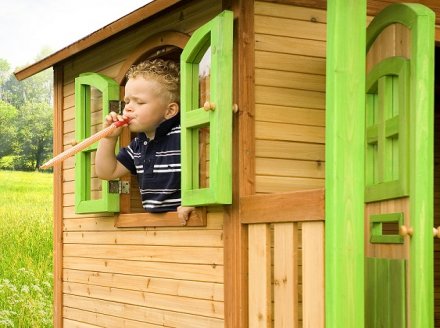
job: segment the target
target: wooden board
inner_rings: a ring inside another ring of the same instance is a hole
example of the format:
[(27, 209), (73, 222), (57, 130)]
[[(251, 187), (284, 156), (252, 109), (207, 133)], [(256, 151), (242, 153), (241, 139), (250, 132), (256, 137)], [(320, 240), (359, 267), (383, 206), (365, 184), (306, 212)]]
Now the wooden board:
[[(218, 318), (211, 318), (203, 316), (199, 316), (172, 311), (168, 311), (160, 309), (148, 308), (140, 306), (115, 302), (67, 294), (65, 298), (64, 316), (74, 318), (74, 313), (82, 313), (82, 311), (87, 311), (93, 313), (100, 313), (107, 316), (133, 320), (140, 322), (145, 322), (156, 325), (172, 327), (193, 328), (194, 326), (219, 328), (224, 327), (223, 320)], [(72, 309), (79, 309), (81, 312), (72, 311)]]
[(219, 265), (205, 264), (168, 263), (164, 262), (154, 262), (134, 261), (114, 259), (101, 259), (74, 257), (63, 256), (63, 268), (67, 269), (93, 271), (134, 275), (143, 275), (173, 279), (192, 280), (196, 281), (222, 283), (223, 281), (223, 267)]
[(195, 298), (208, 300), (223, 301), (224, 297), (224, 293), (223, 284), (208, 282), (188, 281), (177, 279), (165, 279), (161, 277), (153, 277), (142, 275), (130, 275), (122, 274), (64, 269), (63, 274), (63, 278), (65, 282), (69, 282), (94, 285), (112, 288), (118, 288), (130, 290), (134, 290), (146, 292)]

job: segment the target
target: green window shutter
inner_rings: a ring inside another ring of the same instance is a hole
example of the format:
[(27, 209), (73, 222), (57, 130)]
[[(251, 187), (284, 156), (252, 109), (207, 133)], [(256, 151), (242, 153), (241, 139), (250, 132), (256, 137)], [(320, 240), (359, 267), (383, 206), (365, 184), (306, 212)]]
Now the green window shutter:
[[(231, 204), (232, 200), (232, 59), (233, 29), (233, 14), (229, 11), (224, 11), (194, 32), (181, 55), (181, 106), (182, 194), (182, 204), (186, 206), (199, 206), (219, 204)], [(211, 61), (210, 92), (210, 102), (215, 105), (215, 109), (207, 111), (199, 107), (199, 63), (208, 49), (210, 49)], [(199, 188), (199, 130), (204, 127), (209, 127), (209, 188)]]
[[(99, 114), (99, 111), (93, 111), (92, 106), (96, 105), (98, 110), (102, 109), (102, 119), (97, 122), (102, 123), (109, 110), (109, 100), (119, 100), (119, 85), (113, 80), (105, 76), (95, 73), (84, 73), (75, 79), (75, 136), (76, 140), (80, 141), (92, 135), (92, 119), (93, 115)], [(96, 178), (92, 172), (93, 168), (92, 157), (97, 148), (97, 142), (91, 146), (75, 155), (75, 213), (82, 213), (113, 212), (119, 212), (119, 193), (109, 193), (109, 182)], [(101, 96), (96, 99), (92, 99), (92, 93)]]
[(408, 166), (409, 144), (408, 140), (409, 122), (408, 116), (409, 72), (409, 60), (402, 57), (392, 57), (384, 60), (374, 67), (367, 76), (366, 85), (367, 90), (366, 97), (366, 176), (365, 201), (370, 202), (408, 195), (408, 183), (409, 175)]

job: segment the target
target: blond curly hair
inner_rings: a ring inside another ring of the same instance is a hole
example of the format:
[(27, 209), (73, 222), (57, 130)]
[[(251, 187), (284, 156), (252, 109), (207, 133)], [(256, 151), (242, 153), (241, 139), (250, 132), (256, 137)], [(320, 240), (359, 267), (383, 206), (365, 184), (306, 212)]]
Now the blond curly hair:
[(178, 64), (171, 60), (155, 59), (153, 60), (147, 60), (131, 67), (126, 74), (127, 79), (135, 78), (139, 76), (148, 79), (152, 79), (161, 84), (168, 94), (170, 102), (180, 103), (180, 68)]

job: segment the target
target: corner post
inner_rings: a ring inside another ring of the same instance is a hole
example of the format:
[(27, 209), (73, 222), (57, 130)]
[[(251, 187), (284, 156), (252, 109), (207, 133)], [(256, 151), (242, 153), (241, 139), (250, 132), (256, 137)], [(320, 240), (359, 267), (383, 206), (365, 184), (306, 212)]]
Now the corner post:
[(325, 268), (326, 328), (354, 327), (364, 327), (364, 159), (365, 83), (365, 67), (366, 11), (366, 0), (336, 0), (327, 2), (327, 41), (326, 96), (326, 195)]

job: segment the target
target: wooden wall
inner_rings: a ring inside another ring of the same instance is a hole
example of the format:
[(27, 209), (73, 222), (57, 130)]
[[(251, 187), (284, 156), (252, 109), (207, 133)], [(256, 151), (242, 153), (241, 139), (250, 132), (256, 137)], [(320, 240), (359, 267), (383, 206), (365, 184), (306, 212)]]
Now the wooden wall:
[(257, 1), (255, 5), (255, 129), (256, 139), (256, 193), (268, 193), (319, 188), (324, 186), (325, 166), (324, 162), (325, 116), (325, 63), (326, 11)]
[[(56, 304), (62, 314), (64, 327), (163, 327), (224, 327), (223, 252), (223, 210), (219, 208), (211, 209), (208, 214), (207, 226), (202, 228), (114, 228), (116, 216), (95, 214), (83, 215), (74, 214), (74, 158), (64, 161), (62, 174), (62, 214), (62, 237), (62, 245), (59, 249), (58, 264), (62, 271), (61, 292), (62, 304)], [(116, 78), (125, 61), (141, 42), (154, 33), (169, 30), (190, 33), (196, 28), (216, 15), (220, 10), (221, 3), (213, 0), (204, 0), (183, 5), (151, 20), (148, 24), (140, 25), (63, 63), (62, 127), (64, 148), (68, 148), (74, 140), (74, 78), (84, 72), (92, 71)], [(98, 119), (96, 130), (101, 127)]]
[[(326, 0), (311, 1), (297, 0), (255, 1), (255, 43), (256, 123), (256, 189), (258, 193), (270, 193), (322, 187), (324, 183), (324, 163), (325, 155), (324, 144), (325, 108), (325, 56)], [(436, 101), (435, 202), (435, 227), (440, 226), (440, 203), (439, 180), (440, 144), (438, 134), (440, 127), (439, 101)], [(440, 327), (440, 239), (435, 239), (435, 327)], [(391, 3), (404, 2), (397, 0), (369, 0), (368, 5), (368, 13), (371, 17)], [(440, 5), (437, 0), (423, 0), (418, 2), (426, 5), (436, 12), (436, 21), (437, 27), (436, 40), (440, 42)], [(440, 89), (437, 81), (436, 98), (440, 98)], [(440, 80), (440, 70), (436, 70), (436, 79)], [(440, 65), (437, 60), (436, 66)]]

